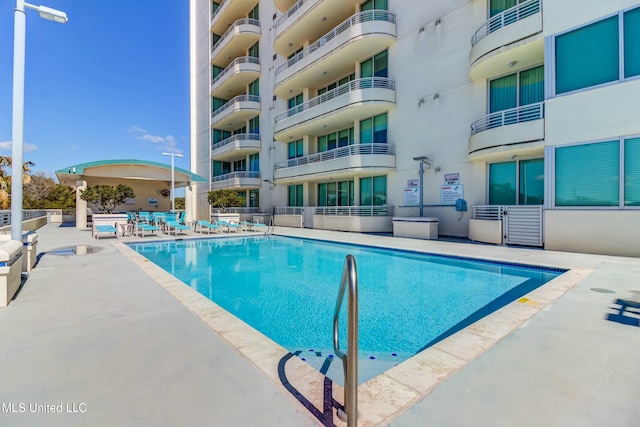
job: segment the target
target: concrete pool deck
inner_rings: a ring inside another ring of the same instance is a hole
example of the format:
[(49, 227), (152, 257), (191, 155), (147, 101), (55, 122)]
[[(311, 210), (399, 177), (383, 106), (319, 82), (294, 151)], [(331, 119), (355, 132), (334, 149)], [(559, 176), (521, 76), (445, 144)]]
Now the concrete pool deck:
[[(117, 425), (122, 426), (185, 426), (220, 425), (307, 426), (322, 425), (268, 374), (278, 369), (271, 362), (257, 363), (250, 354), (264, 354), (269, 344), (259, 336), (234, 336), (233, 319), (223, 318), (201, 303), (188, 287), (170, 281), (140, 257), (131, 256), (120, 242), (138, 239), (92, 239), (89, 232), (50, 224), (38, 230), (40, 259), (16, 299), (0, 312), (0, 362), (3, 366), (0, 387), (0, 425), (25, 426)], [(532, 264), (572, 268), (574, 283), (541, 292), (512, 309), (534, 315), (515, 323), (506, 322), (506, 336), (497, 338), (486, 349), (483, 344), (494, 331), (476, 324), (439, 349), (439, 358), (463, 366), (439, 371), (447, 362), (414, 369), (425, 374), (403, 379), (404, 387), (396, 387), (381, 379), (373, 392), (369, 383), (361, 385), (360, 420), (362, 425), (428, 426), (640, 426), (640, 358), (640, 327), (635, 326), (638, 316), (626, 311), (622, 317), (615, 300), (637, 297), (640, 292), (640, 259), (591, 255), (435, 241), (416, 240), (324, 231), (278, 228), (277, 233)], [(74, 256), (59, 249), (79, 246), (94, 250)], [(365, 399), (378, 392), (386, 405), (369, 405)], [(556, 301), (535, 307), (536, 302), (548, 298)], [(294, 370), (304, 369), (306, 364), (293, 362)], [(457, 355), (466, 352), (464, 364)], [(239, 352), (238, 347), (246, 348), (253, 351)], [(605, 294), (591, 289), (614, 291)], [(382, 406), (394, 406), (393, 412)]]

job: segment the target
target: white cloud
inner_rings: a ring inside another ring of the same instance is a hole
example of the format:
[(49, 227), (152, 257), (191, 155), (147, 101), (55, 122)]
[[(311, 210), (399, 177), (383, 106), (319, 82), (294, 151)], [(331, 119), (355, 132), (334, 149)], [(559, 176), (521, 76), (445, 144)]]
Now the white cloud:
[(177, 146), (176, 138), (172, 135), (162, 136), (157, 135), (153, 135), (148, 132), (144, 129), (138, 126), (132, 126), (128, 131), (137, 134), (134, 138), (150, 142), (157, 145), (160, 150), (180, 154), (183, 152)]
[[(32, 152), (36, 151), (38, 147), (35, 144), (23, 143), (23, 151), (26, 152)], [(0, 150), (8, 150), (6, 151), (12, 150), (12, 142), (10, 141), (4, 141), (0, 142)]]

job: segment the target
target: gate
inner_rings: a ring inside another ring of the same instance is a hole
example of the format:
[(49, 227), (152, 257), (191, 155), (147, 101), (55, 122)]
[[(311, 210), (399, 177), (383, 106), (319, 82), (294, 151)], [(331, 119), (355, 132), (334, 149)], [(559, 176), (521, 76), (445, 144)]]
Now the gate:
[(505, 206), (503, 217), (504, 225), (505, 243), (509, 244), (531, 246), (543, 246), (543, 206), (517, 205), (512, 206)]
[(303, 227), (306, 228), (313, 228), (314, 226), (313, 215), (314, 217), (315, 209), (312, 207), (304, 207), (303, 210)]

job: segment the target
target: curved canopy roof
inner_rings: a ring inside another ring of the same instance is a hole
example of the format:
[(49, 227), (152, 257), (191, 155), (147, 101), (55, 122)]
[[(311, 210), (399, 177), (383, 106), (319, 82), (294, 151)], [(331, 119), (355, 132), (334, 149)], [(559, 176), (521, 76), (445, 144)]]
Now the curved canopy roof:
[[(118, 159), (114, 160), (104, 160), (78, 164), (63, 168), (56, 171), (56, 175), (61, 185), (75, 185), (78, 180), (89, 177), (112, 178), (117, 178), (131, 180), (146, 180), (167, 181), (171, 181), (171, 165), (162, 163), (142, 160), (130, 159)], [(176, 187), (183, 187), (188, 185), (192, 182), (205, 182), (208, 180), (182, 168), (174, 167), (174, 179)]]

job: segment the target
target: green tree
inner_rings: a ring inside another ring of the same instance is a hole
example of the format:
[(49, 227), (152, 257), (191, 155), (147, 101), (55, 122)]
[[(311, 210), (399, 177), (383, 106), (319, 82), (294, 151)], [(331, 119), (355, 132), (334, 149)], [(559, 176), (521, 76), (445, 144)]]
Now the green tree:
[[(0, 156), (0, 209), (10, 209), (11, 178), (13, 178), (5, 172), (5, 167), (12, 167), (12, 156)], [(23, 163), (23, 184), (26, 185), (30, 182), (31, 178), (30, 174), (31, 168), (35, 164), (29, 161)]]
[(43, 173), (38, 173), (31, 176), (30, 182), (24, 186), (23, 208), (28, 209), (66, 209), (75, 208), (75, 192), (73, 188), (68, 186), (64, 186), (56, 183), (52, 178), (48, 177)]
[(120, 184), (116, 187), (105, 185), (97, 185), (81, 190), (80, 198), (88, 203), (93, 204), (101, 213), (112, 213), (117, 206), (124, 204), (125, 200), (129, 198), (134, 198), (135, 194), (132, 187)]
[(183, 197), (176, 197), (174, 200), (175, 205), (175, 209), (182, 210), (186, 209), (185, 208), (185, 198)]
[(227, 208), (232, 207), (239, 207), (245, 205), (245, 198), (239, 194), (235, 191), (227, 189), (220, 189), (208, 193), (208, 201), (211, 206), (221, 209), (223, 213), (227, 211)]

